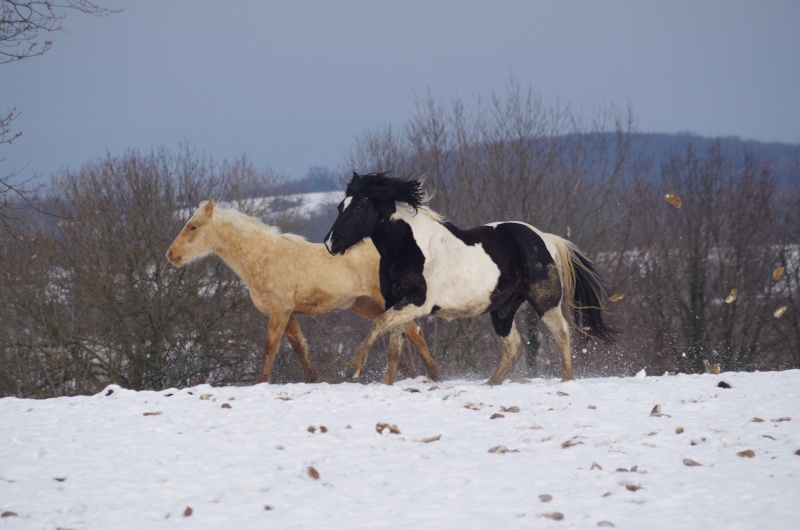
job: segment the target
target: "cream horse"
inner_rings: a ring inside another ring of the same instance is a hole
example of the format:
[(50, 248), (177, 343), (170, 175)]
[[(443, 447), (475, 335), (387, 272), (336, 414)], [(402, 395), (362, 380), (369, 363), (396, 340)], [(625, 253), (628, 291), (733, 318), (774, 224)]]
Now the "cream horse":
[[(385, 302), (380, 290), (379, 275), (380, 256), (371, 242), (356, 246), (344, 257), (331, 256), (323, 244), (314, 244), (297, 235), (280, 233), (278, 229), (236, 210), (216, 208), (213, 199), (202, 202), (170, 247), (166, 255), (170, 263), (178, 267), (210, 254), (217, 254), (245, 283), (256, 308), (269, 316), (265, 347), (265, 361), (260, 377), (261, 382), (270, 382), (273, 363), (284, 333), (305, 370), (309, 382), (318, 382), (318, 375), (309, 358), (306, 344), (294, 314), (324, 314), (347, 308), (372, 321), (385, 312)], [(418, 351), (431, 379), (439, 380), (438, 368), (431, 358), (425, 341), (414, 321), (408, 323), (405, 335)], [(390, 356), (399, 354), (403, 340), (390, 340)], [(392, 384), (396, 374), (396, 365), (386, 372), (383, 383)]]

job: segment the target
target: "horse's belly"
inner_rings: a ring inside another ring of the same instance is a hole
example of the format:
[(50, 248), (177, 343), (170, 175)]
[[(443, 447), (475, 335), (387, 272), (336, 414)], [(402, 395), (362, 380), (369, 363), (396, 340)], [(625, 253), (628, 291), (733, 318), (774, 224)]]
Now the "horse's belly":
[(472, 260), (464, 262), (469, 266), (452, 265), (448, 267), (435, 267), (426, 272), (426, 280), (429, 302), (438, 307), (436, 314), (445, 318), (464, 318), (483, 313), (487, 310), (490, 304), (492, 294), (497, 285), (499, 274), (499, 269), (486, 254), (471, 256)]

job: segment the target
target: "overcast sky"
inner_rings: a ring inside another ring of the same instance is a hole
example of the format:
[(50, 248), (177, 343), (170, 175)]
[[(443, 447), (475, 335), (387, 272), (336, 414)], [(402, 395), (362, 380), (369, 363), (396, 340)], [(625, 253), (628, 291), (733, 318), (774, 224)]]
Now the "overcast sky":
[(0, 146), (0, 174), (23, 168), (23, 175), (47, 175), (61, 167), (75, 168), (106, 155), (163, 145), (173, 150), (183, 140), (220, 161), (246, 153), (258, 167), (269, 166), (292, 177), (303, 177), (311, 166), (338, 167), (357, 136), (389, 124), (400, 128), (413, 113), (415, 94), (471, 101), (477, 96), (501, 91), (511, 75), (540, 95), (545, 102), (589, 111), (608, 104), (632, 109), (642, 132), (683, 132), (800, 144), (800, 1), (772, 1), (532, 1), (412, 0), (394, 1), (318, 0), (314, 1), (98, 0), (102, 5), (125, 8), (125, 12), (101, 18), (70, 12), (64, 24), (66, 32), (47, 36), (55, 42), (46, 55), (0, 66), (0, 104), (22, 112), (12, 126), (24, 134), (11, 146)]

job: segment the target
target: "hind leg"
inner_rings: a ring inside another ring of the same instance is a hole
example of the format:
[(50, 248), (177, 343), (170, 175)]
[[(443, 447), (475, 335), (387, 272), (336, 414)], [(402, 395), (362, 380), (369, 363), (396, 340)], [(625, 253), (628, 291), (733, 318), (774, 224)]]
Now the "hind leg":
[(562, 381), (574, 380), (574, 376), (571, 359), (570, 344), (569, 327), (567, 322), (562, 313), (560, 303), (559, 305), (546, 311), (541, 317), (543, 322), (553, 335), (560, 349), (562, 364)]
[(553, 335), (559, 347), (562, 360), (562, 381), (574, 380), (570, 351), (570, 345), (569, 326), (567, 321), (564, 317), (561, 308), (561, 301), (563, 295), (561, 279), (556, 266), (552, 263), (548, 268), (547, 278), (531, 283), (527, 300)]
[(499, 363), (495, 371), (486, 384), (493, 385), (497, 385), (502, 383), (506, 376), (518, 352), (521, 345), (521, 339), (516, 327), (514, 319), (517, 310), (522, 302), (522, 297), (513, 300), (506, 306), (496, 311), (491, 312), (492, 323), (495, 331), (500, 337), (502, 349), (502, 355)]
[(285, 330), (285, 334), (291, 346), (298, 358), (306, 373), (308, 383), (315, 383), (319, 381), (318, 375), (312, 364), (308, 354), (308, 348), (299, 326), (294, 316), (290, 316)]
[(521, 345), (521, 339), (512, 317), (512, 323), (511, 328), (507, 336), (500, 338), (502, 349), (502, 357), (495, 371), (486, 384), (493, 385), (498, 385), (502, 383), (506, 376), (518, 352)]

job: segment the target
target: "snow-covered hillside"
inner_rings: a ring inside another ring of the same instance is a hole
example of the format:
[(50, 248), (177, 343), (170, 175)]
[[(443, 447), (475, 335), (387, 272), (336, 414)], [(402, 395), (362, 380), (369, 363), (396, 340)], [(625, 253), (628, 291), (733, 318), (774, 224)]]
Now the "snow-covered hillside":
[(159, 392), (135, 392), (112, 386), (93, 396), (40, 400), (0, 399), (0, 525), (4, 528), (136, 529), (157, 528), (429, 528), (433, 529), (514, 528), (781, 529), (797, 528), (800, 511), (800, 370), (770, 373), (726, 373), (715, 375), (585, 379), (566, 383), (540, 379), (491, 387), (472, 381), (429, 382), (419, 379), (402, 381), (392, 387), (373, 384), (301, 384), (214, 388), (207, 385)]

